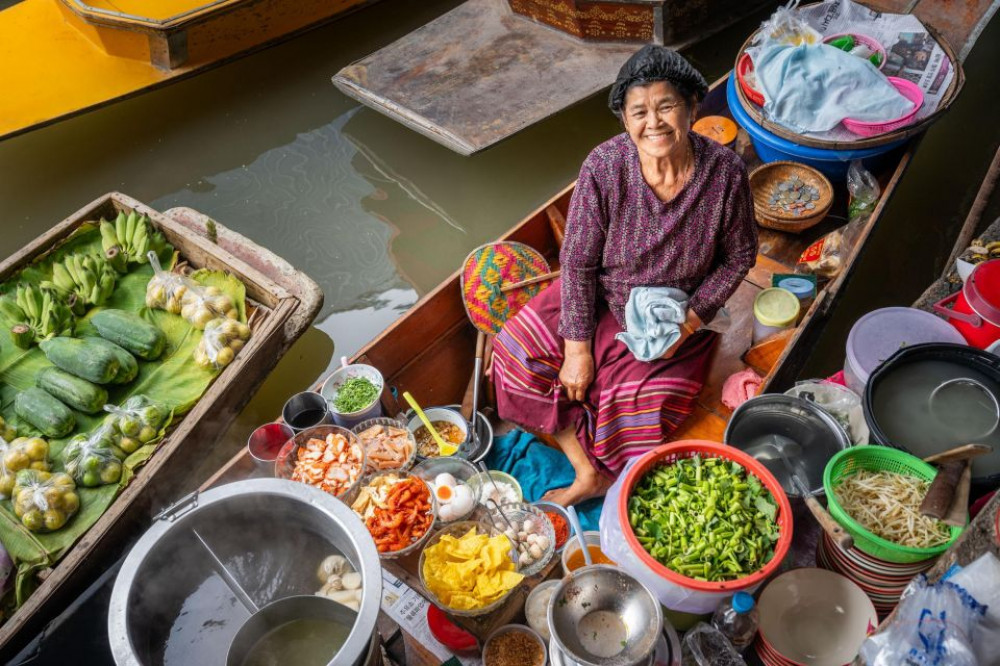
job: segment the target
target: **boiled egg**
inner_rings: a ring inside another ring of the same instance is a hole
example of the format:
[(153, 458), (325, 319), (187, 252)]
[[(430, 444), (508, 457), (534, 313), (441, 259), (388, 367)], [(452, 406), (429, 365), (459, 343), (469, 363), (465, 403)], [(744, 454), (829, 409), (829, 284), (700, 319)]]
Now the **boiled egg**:
[(436, 499), (442, 506), (447, 504), (452, 500), (455, 490), (453, 486), (443, 485), (435, 485), (434, 490)]
[(464, 515), (474, 508), (474, 500), (472, 491), (466, 484), (458, 484), (453, 490), (453, 495), (450, 507), (454, 512), (458, 516)]
[(453, 487), (458, 483), (454, 476), (449, 473), (440, 473), (435, 477), (434, 484), (437, 486), (444, 486)]

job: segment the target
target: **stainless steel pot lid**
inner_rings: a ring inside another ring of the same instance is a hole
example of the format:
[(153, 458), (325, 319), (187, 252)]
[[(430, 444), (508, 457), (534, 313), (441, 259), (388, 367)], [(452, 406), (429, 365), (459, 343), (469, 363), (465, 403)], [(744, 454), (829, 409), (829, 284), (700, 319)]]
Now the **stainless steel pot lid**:
[(812, 495), (823, 493), (823, 474), (826, 464), (835, 454), (851, 445), (847, 434), (834, 417), (814, 403), (796, 397), (778, 394), (766, 394), (749, 400), (735, 410), (727, 426), (724, 436), (724, 443), (740, 449), (757, 459), (772, 473), (789, 497), (801, 497), (801, 493), (795, 487), (781, 458), (783, 452)]

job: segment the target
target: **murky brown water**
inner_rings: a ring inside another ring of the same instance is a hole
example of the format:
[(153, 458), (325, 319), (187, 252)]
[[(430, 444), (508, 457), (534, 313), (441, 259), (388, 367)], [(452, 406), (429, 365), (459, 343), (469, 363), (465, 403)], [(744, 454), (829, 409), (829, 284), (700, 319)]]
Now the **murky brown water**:
[[(280, 363), (216, 452), (220, 460), (230, 454), (256, 425), (277, 415), (286, 397), (313, 382), (336, 358), (353, 353), (453, 271), (472, 248), (496, 237), (574, 178), (588, 150), (618, 129), (599, 94), (481, 154), (466, 159), (341, 96), (329, 78), (344, 65), (388, 43), (458, 4), (456, 0), (385, 0), (299, 38), (157, 91), (0, 144), (0, 253), (7, 255), (70, 213), (109, 189), (125, 192), (160, 209), (181, 205), (197, 208), (289, 260), (322, 285), (327, 301), (315, 324)], [(968, 87), (949, 115), (932, 129), (864, 258), (810, 368), (810, 373), (833, 371), (840, 363), (846, 330), (857, 316), (875, 306), (910, 302), (941, 267), (942, 257), (964, 216), (1000, 136), (1000, 127), (986, 119), (1000, 116), (991, 80), (1000, 56), (1000, 30), (994, 20), (967, 61)], [(762, 20), (758, 15), (730, 28), (687, 53), (711, 81), (725, 73), (742, 39)]]

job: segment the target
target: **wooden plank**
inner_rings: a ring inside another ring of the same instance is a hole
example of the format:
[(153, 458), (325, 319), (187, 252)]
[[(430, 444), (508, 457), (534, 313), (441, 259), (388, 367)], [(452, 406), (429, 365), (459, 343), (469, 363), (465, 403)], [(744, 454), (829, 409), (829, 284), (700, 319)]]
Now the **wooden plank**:
[[(288, 347), (304, 331), (322, 304), (321, 293), (312, 281), (297, 271), (275, 278), (283, 281), (279, 284), (255, 267), (213, 244), (193, 228), (185, 226), (131, 198), (118, 193), (109, 193), (83, 207), (0, 264), (0, 280), (6, 279), (21, 268), (49, 252), (86, 220), (115, 216), (118, 210), (134, 209), (149, 216), (186, 259), (199, 268), (203, 262), (228, 271), (246, 283), (248, 298), (274, 306), (255, 305), (262, 315), (252, 321), (253, 337), (231, 365), (224, 369), (194, 407), (171, 430), (147, 463), (104, 513), (52, 569), (29, 599), (0, 629), (0, 650), (14, 653), (111, 562), (120, 557), (135, 532), (147, 526), (154, 512), (193, 482), (187, 475), (203, 448), (217, 440), (242, 409)], [(276, 266), (280, 261), (267, 251), (245, 240), (249, 252)], [(309, 313), (291, 333), (287, 324), (301, 311)], [(229, 232), (220, 225), (219, 233)]]
[(682, 425), (671, 439), (675, 441), (690, 439), (700, 439), (718, 442), (722, 442), (727, 422), (726, 418), (713, 413), (698, 405), (691, 416)]

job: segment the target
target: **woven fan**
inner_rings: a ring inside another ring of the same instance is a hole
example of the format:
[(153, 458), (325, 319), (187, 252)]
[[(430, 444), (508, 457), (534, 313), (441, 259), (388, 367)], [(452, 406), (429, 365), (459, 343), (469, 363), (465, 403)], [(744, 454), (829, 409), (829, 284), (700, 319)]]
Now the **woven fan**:
[(534, 283), (505, 293), (501, 289), (506, 286), (548, 274), (550, 270), (549, 264), (539, 252), (520, 242), (494, 242), (482, 246), (472, 251), (465, 260), (461, 276), (461, 288), (465, 307), (470, 320), (479, 331), (491, 335), (498, 333), (503, 324), (544, 288), (548, 283)]

